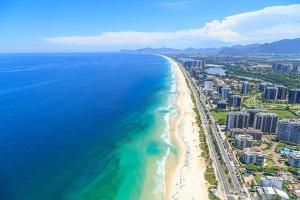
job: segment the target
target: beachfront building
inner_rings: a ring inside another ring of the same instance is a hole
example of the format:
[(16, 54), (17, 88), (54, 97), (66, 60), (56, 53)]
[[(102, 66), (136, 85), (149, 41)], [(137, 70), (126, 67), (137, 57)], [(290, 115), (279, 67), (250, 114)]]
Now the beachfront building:
[(211, 93), (210, 91), (210, 96), (212, 100), (217, 100), (219, 97), (219, 93), (216, 91), (212, 91)]
[(242, 94), (244, 95), (248, 94), (250, 89), (250, 85), (248, 81), (244, 81), (242, 84)]
[(259, 184), (263, 187), (272, 187), (280, 189), (282, 188), (282, 186), (284, 179), (282, 177), (270, 176), (265, 176), (267, 177), (262, 177), (261, 180), (261, 184)]
[(220, 96), (221, 94), (221, 89), (225, 86), (219, 85), (217, 87), (217, 91)]
[(213, 81), (211, 80), (208, 80), (204, 81), (204, 90), (207, 90), (208, 91), (213, 89)]
[(227, 108), (227, 102), (225, 100), (221, 100), (217, 102), (217, 107), (218, 109), (222, 109), (223, 110)]
[(259, 90), (261, 93), (265, 93), (266, 87), (267, 87), (267, 83), (260, 83)]
[(247, 134), (239, 134), (235, 136), (235, 143), (234, 143), (236, 148), (241, 149), (249, 147), (252, 147), (253, 145), (253, 137), (251, 135)]
[(278, 91), (277, 94), (277, 99), (284, 100), (287, 98), (288, 92), (288, 88), (286, 86), (282, 85), (278, 85), (276, 86)]
[(262, 188), (258, 188), (257, 191), (260, 197), (256, 199), (267, 200), (272, 200), (277, 199), (284, 200), (288, 200), (290, 199), (287, 193), (284, 191), (280, 189), (271, 187), (260, 187)]
[(249, 113), (248, 113), (244, 111), (232, 111), (227, 114), (227, 123), (226, 127), (227, 129), (236, 128), (248, 128), (249, 124)]
[(288, 103), (300, 103), (300, 89), (293, 89), (289, 91), (288, 99)]
[(276, 100), (278, 91), (279, 90), (275, 87), (271, 87), (267, 86), (265, 90), (265, 99), (268, 100)]
[(221, 89), (221, 97), (226, 99), (229, 98), (231, 89), (230, 88), (229, 86), (223, 86)]
[(254, 140), (261, 140), (262, 138), (262, 134), (263, 136), (262, 131), (254, 129), (255, 128), (249, 127), (246, 131), (246, 133), (252, 136)]
[(296, 167), (300, 167), (300, 152), (298, 151), (293, 151), (295, 152), (291, 152), (288, 157), (288, 164), (291, 166)]
[(277, 129), (277, 134), (276, 139), (282, 141), (293, 144), (300, 144), (300, 119), (291, 119), (287, 120), (281, 120), (278, 122)]
[(231, 95), (230, 98), (229, 103), (231, 107), (240, 107), (241, 105), (241, 96), (239, 95)]
[(236, 135), (243, 134), (244, 133), (244, 129), (238, 128), (233, 128), (229, 130), (230, 134), (230, 137), (234, 138)]
[(292, 64), (278, 63), (274, 63), (273, 65), (272, 63), (272, 68), (277, 70), (287, 72), (292, 71), (293, 67), (293, 66)]
[(272, 134), (270, 133), (275, 133), (276, 131), (277, 124), (278, 120), (278, 115), (274, 113), (264, 112), (260, 112), (256, 114), (254, 118), (253, 128), (256, 129), (260, 130), (265, 133)]
[(253, 127), (254, 119), (256, 114), (260, 112), (265, 112), (265, 110), (263, 109), (245, 109), (244, 111), (248, 113), (249, 113), (249, 126), (252, 127)]
[(204, 68), (205, 63), (204, 60), (197, 60), (189, 59), (191, 60), (186, 59), (183, 63), (185, 68), (189, 70), (189, 69), (194, 68)]
[(262, 166), (264, 163), (264, 156), (262, 152), (254, 151), (253, 151), (249, 148), (245, 148), (243, 151), (241, 158), (241, 161), (246, 164), (253, 164)]

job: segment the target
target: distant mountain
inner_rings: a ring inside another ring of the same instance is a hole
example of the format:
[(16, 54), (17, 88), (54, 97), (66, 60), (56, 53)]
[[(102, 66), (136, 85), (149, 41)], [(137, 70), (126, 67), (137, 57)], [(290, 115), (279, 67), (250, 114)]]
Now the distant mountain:
[(224, 48), (217, 54), (228, 55), (243, 55), (264, 54), (300, 54), (300, 38), (296, 38), (298, 39), (286, 39), (270, 43), (259, 44), (255, 44), (240, 46), (241, 45)]
[(208, 54), (231, 55), (239, 56), (246, 55), (269, 54), (300, 54), (300, 37), (295, 39), (286, 39), (270, 43), (258, 44), (258, 43), (247, 45), (235, 45), (230, 47), (214, 48), (201, 48), (197, 49), (195, 48), (177, 49), (162, 47), (164, 48), (148, 48), (133, 50), (122, 50), (122, 52), (133, 52), (144, 53), (167, 54)]
[(164, 54), (215, 54), (219, 52), (221, 50), (218, 48), (203, 48), (197, 49), (193, 48), (179, 49), (168, 48), (164, 47), (160, 48), (149, 48), (150, 47), (141, 49), (133, 50), (121, 50), (121, 52), (126, 52), (145, 53)]

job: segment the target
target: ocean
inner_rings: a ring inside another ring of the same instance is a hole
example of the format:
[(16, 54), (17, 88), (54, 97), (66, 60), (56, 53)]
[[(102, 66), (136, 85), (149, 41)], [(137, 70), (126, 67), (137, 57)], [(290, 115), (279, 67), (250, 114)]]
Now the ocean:
[(171, 66), (165, 58), (155, 55), (115, 53), (64, 53), (59, 54), (0, 54), (0, 199), (7, 200), (114, 200), (161, 199), (164, 191), (164, 165), (168, 152), (172, 149), (168, 137), (169, 118), (174, 112), (173, 104), (175, 93), (175, 81)]

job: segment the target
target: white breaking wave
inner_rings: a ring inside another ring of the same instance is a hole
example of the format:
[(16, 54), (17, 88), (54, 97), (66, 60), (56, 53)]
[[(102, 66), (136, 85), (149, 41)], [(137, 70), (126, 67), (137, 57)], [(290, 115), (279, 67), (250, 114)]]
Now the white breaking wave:
[(177, 108), (175, 104), (176, 103), (175, 101), (177, 93), (176, 77), (174, 69), (172, 68), (169, 59), (163, 56), (169, 63), (171, 71), (170, 84), (169, 94), (167, 100), (167, 106), (159, 110), (167, 111), (168, 112), (164, 112), (164, 116), (163, 116), (165, 123), (164, 129), (161, 136), (163, 142), (167, 148), (165, 153), (163, 157), (159, 160), (156, 162), (157, 166), (157, 173), (155, 177), (156, 182), (157, 182), (156, 186), (154, 190), (154, 193), (159, 196), (165, 194), (166, 190), (165, 181), (165, 176), (166, 162), (170, 152), (170, 147), (171, 149), (172, 145), (170, 141), (170, 118), (176, 116), (177, 112)]

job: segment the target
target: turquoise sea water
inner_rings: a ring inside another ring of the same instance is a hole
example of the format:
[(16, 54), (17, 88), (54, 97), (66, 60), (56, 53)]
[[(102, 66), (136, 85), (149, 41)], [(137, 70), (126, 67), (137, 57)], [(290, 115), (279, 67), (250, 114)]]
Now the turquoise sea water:
[(168, 137), (168, 118), (172, 109), (172, 100), (174, 96), (174, 78), (169, 63), (163, 57), (152, 55), (145, 55), (104, 53), (102, 54), (20, 54), (0, 55), (0, 154), (1, 161), (0, 170), (0, 199), (19, 200), (65, 200), (160, 199), (163, 189), (164, 161), (169, 150)]

